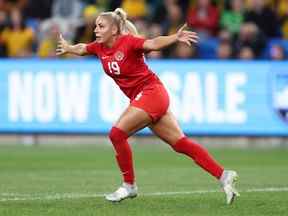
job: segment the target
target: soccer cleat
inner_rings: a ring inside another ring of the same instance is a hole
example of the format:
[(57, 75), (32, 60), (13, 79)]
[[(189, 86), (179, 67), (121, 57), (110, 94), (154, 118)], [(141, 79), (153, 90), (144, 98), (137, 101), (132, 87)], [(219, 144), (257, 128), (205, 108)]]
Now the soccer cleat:
[(137, 196), (137, 192), (138, 190), (136, 184), (132, 185), (125, 183), (123, 183), (116, 191), (112, 193), (105, 196), (105, 199), (112, 202), (119, 202), (125, 199), (130, 198), (135, 198)]
[(234, 171), (227, 171), (225, 170), (222, 175), (220, 179), (221, 184), (224, 192), (225, 192), (226, 196), (226, 203), (228, 204), (232, 204), (235, 198), (240, 195), (235, 188), (235, 183), (238, 179), (238, 174)]

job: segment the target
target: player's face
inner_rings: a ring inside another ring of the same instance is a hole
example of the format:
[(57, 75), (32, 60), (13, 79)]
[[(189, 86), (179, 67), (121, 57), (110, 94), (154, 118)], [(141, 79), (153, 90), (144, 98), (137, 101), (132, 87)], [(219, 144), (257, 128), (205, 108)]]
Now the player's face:
[(94, 32), (96, 37), (96, 41), (99, 43), (106, 43), (111, 40), (111, 39), (113, 35), (113, 30), (111, 22), (109, 22), (109, 20), (104, 18), (104, 17), (99, 16), (96, 20), (96, 26)]

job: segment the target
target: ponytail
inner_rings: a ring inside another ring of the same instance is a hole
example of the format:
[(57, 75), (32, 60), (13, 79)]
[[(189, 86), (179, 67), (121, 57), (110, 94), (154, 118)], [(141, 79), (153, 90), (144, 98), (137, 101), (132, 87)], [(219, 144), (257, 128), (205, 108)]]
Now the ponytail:
[(138, 35), (138, 31), (136, 27), (132, 22), (127, 19), (127, 14), (122, 8), (118, 8), (114, 10), (114, 13), (120, 17), (121, 23), (121, 31), (124, 33), (129, 33), (133, 35)]
[(139, 35), (138, 31), (136, 27), (131, 21), (127, 20), (125, 21), (125, 25), (124, 25), (127, 32), (132, 34), (133, 35)]

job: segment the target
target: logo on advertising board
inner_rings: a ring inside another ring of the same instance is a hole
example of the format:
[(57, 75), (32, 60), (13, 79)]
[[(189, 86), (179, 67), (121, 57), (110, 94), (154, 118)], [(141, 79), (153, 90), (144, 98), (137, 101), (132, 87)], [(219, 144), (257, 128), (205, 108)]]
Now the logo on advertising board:
[(273, 102), (273, 107), (277, 112), (281, 119), (288, 123), (288, 72), (283, 72), (285, 71), (280, 72), (275, 73), (273, 79), (273, 86), (272, 90)]

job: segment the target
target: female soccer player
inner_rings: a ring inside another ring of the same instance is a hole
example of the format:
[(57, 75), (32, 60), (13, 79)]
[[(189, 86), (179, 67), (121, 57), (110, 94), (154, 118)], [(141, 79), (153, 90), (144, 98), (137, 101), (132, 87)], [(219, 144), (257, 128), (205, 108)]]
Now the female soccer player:
[(169, 104), (169, 97), (164, 86), (157, 76), (149, 69), (144, 60), (144, 53), (147, 52), (162, 49), (176, 42), (183, 42), (190, 46), (193, 43), (197, 43), (198, 35), (194, 32), (184, 30), (186, 24), (180, 28), (177, 33), (167, 36), (161, 36), (151, 39), (146, 39), (135, 36), (137, 31), (134, 25), (126, 19), (126, 14), (122, 9), (118, 8), (113, 12), (104, 12), (99, 15), (96, 20), (96, 26), (94, 31), (96, 38), (94, 42), (87, 44), (82, 43), (74, 45), (68, 44), (61, 35), (56, 52), (59, 55), (67, 53), (79, 55), (91, 54), (96, 56), (100, 59), (106, 74), (111, 77), (130, 100), (130, 104), (114, 125), (109, 133), (109, 137), (114, 147), (116, 154), (116, 159), (123, 176), (123, 184), (114, 192), (105, 196), (106, 199), (113, 202), (117, 202), (127, 198), (132, 198), (137, 196), (137, 187), (135, 181), (131, 148), (127, 141), (128, 137), (132, 135), (139, 130), (148, 126), (152, 131), (156, 135), (172, 147), (176, 152), (184, 154), (191, 158), (201, 167), (219, 180), (226, 195), (227, 204), (231, 204), (235, 197), (239, 195), (234, 186), (238, 174), (234, 171), (224, 170), (222, 166), (217, 163), (202, 146), (191, 140), (186, 137), (180, 128), (173, 114), (168, 110)]

